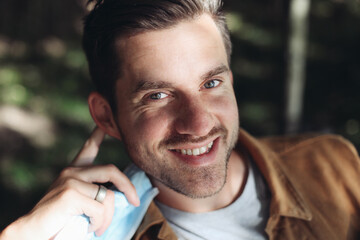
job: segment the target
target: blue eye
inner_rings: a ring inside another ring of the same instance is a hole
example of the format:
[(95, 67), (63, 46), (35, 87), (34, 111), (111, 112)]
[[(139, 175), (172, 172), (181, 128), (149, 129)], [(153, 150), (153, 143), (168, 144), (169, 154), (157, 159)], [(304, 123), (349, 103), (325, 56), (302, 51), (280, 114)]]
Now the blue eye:
[(148, 97), (152, 100), (159, 100), (164, 98), (168, 96), (167, 94), (161, 92), (157, 92), (157, 93), (152, 94)]
[(220, 81), (218, 80), (211, 80), (207, 82), (204, 84), (204, 85), (205, 88), (210, 89), (208, 88), (213, 88), (219, 85), (220, 83)]

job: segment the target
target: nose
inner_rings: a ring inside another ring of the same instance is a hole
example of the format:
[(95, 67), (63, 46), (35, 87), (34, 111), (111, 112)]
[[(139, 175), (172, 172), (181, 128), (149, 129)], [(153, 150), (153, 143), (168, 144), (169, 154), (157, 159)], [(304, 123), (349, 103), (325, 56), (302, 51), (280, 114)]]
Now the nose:
[(176, 111), (177, 111), (177, 118), (175, 121), (175, 130), (180, 134), (185, 134), (194, 136), (198, 136), (198, 137), (207, 135), (211, 131), (215, 124), (214, 116), (212, 114), (209, 108), (206, 103), (205, 103), (199, 99), (190, 99), (192, 100), (182, 101), (179, 107)]

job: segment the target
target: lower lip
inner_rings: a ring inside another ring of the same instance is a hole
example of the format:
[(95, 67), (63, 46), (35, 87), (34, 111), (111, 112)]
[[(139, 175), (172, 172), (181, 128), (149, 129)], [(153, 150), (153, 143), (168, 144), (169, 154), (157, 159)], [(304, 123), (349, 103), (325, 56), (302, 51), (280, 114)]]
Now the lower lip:
[(213, 145), (209, 152), (207, 153), (196, 156), (192, 155), (186, 155), (179, 153), (175, 151), (169, 151), (173, 154), (178, 158), (184, 162), (192, 166), (204, 166), (210, 164), (215, 161), (218, 149), (220, 138), (218, 138), (214, 140)]

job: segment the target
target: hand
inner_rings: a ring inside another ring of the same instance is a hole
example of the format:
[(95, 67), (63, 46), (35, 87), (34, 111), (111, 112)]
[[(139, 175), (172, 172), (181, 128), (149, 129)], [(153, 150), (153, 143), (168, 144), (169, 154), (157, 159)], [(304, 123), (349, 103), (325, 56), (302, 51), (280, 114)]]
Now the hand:
[(92, 165), (105, 134), (101, 129), (95, 128), (92, 134), (69, 167), (65, 168), (50, 188), (46, 195), (39, 201), (32, 211), (8, 226), (0, 236), (0, 240), (11, 239), (51, 239), (62, 229), (71, 217), (84, 214), (89, 217), (90, 221), (89, 231), (95, 231), (95, 234), (99, 236), (104, 233), (107, 228), (110, 224), (114, 211), (114, 193), (108, 189), (104, 202), (100, 203), (94, 200), (99, 187), (95, 183), (101, 183), (112, 182), (118, 189), (124, 193), (130, 203), (136, 206), (140, 204), (135, 188), (127, 177), (113, 165), (97, 166)]

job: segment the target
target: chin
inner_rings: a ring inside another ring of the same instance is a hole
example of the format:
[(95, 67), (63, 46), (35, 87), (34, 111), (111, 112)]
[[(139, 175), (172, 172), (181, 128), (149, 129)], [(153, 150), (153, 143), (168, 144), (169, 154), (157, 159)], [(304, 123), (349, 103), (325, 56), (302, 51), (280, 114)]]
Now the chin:
[(169, 188), (183, 195), (194, 199), (205, 198), (213, 196), (220, 192), (224, 186), (226, 181), (227, 173), (227, 164), (225, 164), (220, 167), (218, 165), (214, 166), (209, 166), (194, 170), (190, 171), (181, 171), (171, 176), (164, 176), (161, 182)]
[(220, 186), (213, 187), (211, 188), (212, 187), (205, 188), (207, 187), (202, 187), (194, 189), (192, 189), (186, 193), (181, 193), (184, 195), (190, 198), (195, 199), (203, 199), (217, 195), (223, 188), (225, 184), (225, 180), (224, 182), (220, 184)]

